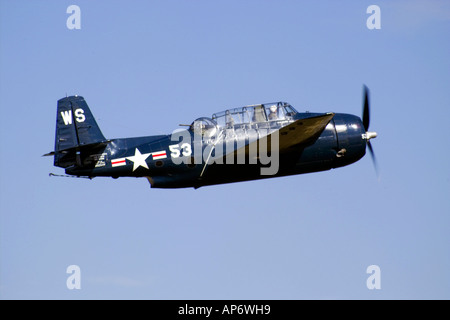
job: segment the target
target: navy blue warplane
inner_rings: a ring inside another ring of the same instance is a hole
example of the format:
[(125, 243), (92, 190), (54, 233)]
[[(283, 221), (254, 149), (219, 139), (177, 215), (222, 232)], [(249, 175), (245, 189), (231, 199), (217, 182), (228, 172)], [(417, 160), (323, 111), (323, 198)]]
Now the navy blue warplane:
[(353, 115), (338, 113), (298, 113), (289, 103), (281, 102), (260, 104), (231, 109), (213, 114), (211, 118), (205, 117), (199, 118), (183, 129), (176, 130), (172, 134), (120, 139), (106, 139), (97, 124), (84, 98), (80, 96), (71, 96), (60, 99), (57, 104), (55, 147), (54, 151), (45, 155), (54, 156), (54, 165), (65, 169), (65, 173), (72, 176), (90, 178), (101, 176), (116, 178), (121, 177), (146, 177), (153, 188), (176, 188), (191, 187), (198, 188), (203, 186), (323, 171), (348, 165), (364, 157), (368, 146), (375, 166), (376, 162), (370, 139), (375, 138), (378, 134), (369, 131), (369, 90), (364, 86), (363, 119)]

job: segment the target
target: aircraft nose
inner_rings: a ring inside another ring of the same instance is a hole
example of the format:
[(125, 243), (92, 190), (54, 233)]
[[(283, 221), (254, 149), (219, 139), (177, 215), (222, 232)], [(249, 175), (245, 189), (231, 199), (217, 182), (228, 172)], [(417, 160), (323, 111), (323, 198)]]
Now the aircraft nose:
[[(335, 126), (337, 141), (337, 146), (338, 150), (336, 159), (337, 161), (337, 166), (343, 166), (357, 161), (365, 155), (367, 142), (366, 133), (362, 120), (358, 116), (347, 114), (341, 114), (337, 113), (333, 119)], [(376, 133), (372, 132), (370, 134), (370, 138), (376, 137)]]

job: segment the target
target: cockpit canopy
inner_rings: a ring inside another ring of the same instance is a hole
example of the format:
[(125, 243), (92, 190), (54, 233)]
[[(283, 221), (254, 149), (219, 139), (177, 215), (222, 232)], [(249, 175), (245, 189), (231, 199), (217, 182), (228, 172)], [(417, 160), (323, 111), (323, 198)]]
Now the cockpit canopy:
[(285, 102), (276, 102), (274, 103), (270, 103), (246, 106), (239, 108), (230, 109), (213, 114), (211, 119), (203, 117), (196, 120), (191, 124), (191, 130), (198, 132), (202, 132), (202, 135), (214, 136), (219, 128), (231, 128), (243, 124), (255, 124), (272, 122), (277, 121), (289, 121), (297, 112), (291, 105)]
[(257, 123), (270, 121), (285, 120), (291, 119), (292, 116), (298, 112), (286, 102), (277, 102), (275, 103), (271, 103), (247, 106), (239, 108), (229, 109), (225, 111), (213, 114), (212, 116), (212, 120), (216, 121), (219, 127), (230, 127), (238, 124)]

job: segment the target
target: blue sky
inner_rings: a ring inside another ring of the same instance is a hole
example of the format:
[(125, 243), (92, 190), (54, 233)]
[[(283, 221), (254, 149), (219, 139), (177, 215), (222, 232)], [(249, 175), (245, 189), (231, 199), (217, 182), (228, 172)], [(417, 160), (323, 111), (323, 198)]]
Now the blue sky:
[[(450, 299), (450, 185), (448, 120), (450, 116), (450, 4), (445, 1), (170, 1), (0, 1), (0, 299)], [(194, 189), (168, 190), (151, 189), (146, 179), (125, 178), (114, 180), (109, 178), (81, 179), (49, 177), (48, 173), (64, 173), (42, 154), (53, 150), (57, 99), (75, 94), (84, 96), (106, 137), (115, 138), (171, 133), (180, 124), (235, 106), (284, 100), (300, 111), (362, 113), (362, 84), (371, 89), (371, 129), (380, 134), (373, 142), (381, 175), (377, 178), (369, 156), (350, 166), (326, 172)], [(366, 7), (374, 4), (381, 8), (381, 30), (368, 30)], [(81, 30), (68, 30), (66, 8), (75, 3), (81, 10)], [(81, 290), (68, 290), (66, 267), (77, 264), (81, 270)], [(366, 268), (376, 264), (381, 270), (381, 290), (368, 290)]]

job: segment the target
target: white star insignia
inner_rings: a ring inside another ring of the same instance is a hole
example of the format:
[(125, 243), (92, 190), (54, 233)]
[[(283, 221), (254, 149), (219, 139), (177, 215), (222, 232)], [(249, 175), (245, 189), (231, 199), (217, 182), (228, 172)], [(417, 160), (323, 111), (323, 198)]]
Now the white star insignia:
[(134, 171), (139, 167), (141, 166), (147, 169), (149, 169), (147, 164), (145, 160), (151, 155), (151, 153), (141, 154), (139, 150), (136, 147), (135, 151), (135, 155), (130, 157), (126, 157), (126, 158), (134, 163), (133, 166), (133, 171)]

